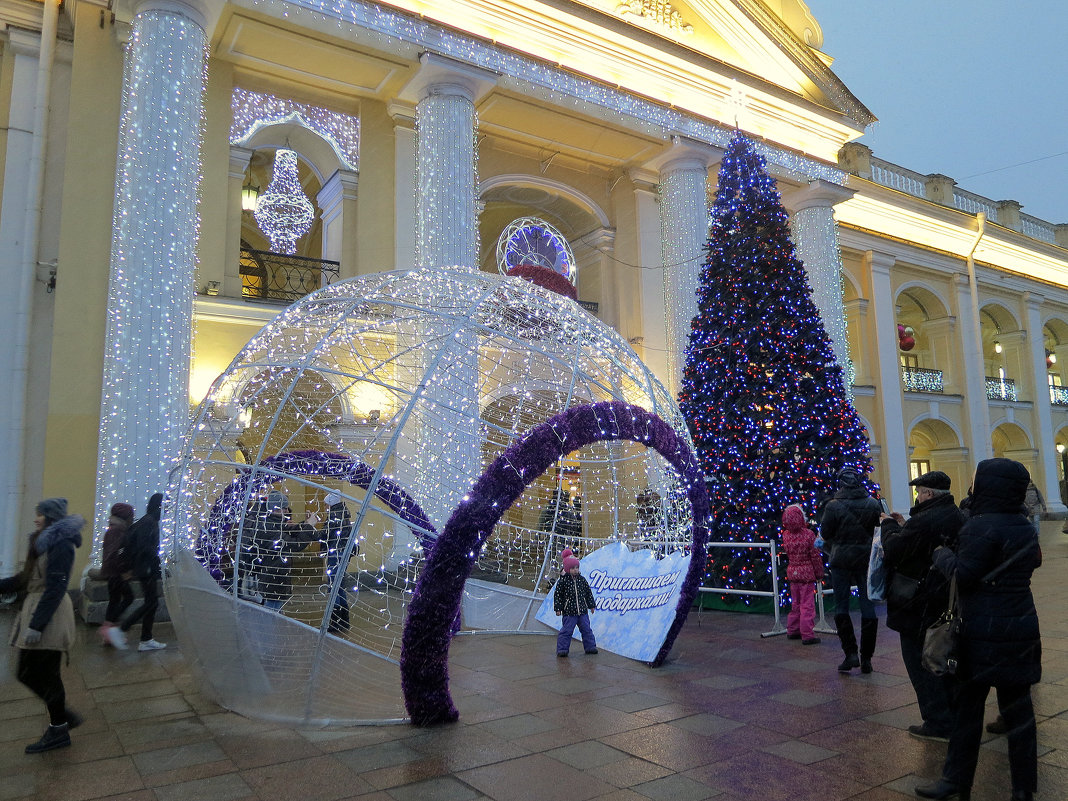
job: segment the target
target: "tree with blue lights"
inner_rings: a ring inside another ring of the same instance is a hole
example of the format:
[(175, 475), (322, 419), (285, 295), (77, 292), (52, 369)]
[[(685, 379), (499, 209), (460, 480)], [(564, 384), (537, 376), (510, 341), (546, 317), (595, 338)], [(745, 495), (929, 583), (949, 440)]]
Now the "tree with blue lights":
[[(843, 376), (811, 294), (802, 263), (795, 257), (787, 216), (764, 160), (739, 133), (730, 143), (722, 161), (709, 232), (708, 255), (698, 286), (699, 312), (692, 322), (679, 401), (707, 481), (719, 541), (768, 541), (778, 536), (784, 507), (798, 502), (810, 517), (821, 499), (835, 491), (837, 471), (849, 465), (863, 475), (870, 471), (869, 445), (864, 428), (843, 387)], [(771, 589), (769, 553), (764, 549), (710, 549), (708, 585), (761, 590)]]

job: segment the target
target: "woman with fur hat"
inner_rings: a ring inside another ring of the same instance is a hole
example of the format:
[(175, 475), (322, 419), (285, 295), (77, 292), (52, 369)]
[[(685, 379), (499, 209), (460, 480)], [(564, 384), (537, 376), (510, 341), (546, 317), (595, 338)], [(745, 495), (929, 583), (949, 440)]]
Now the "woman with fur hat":
[(86, 521), (80, 515), (67, 515), (67, 500), (63, 498), (47, 498), (36, 506), (35, 531), (31, 534), (25, 565), (19, 574), (0, 581), (0, 593), (24, 590), (27, 594), (20, 613), (13, 626), (10, 643), (19, 649), (17, 678), (47, 704), (50, 724), (41, 738), (24, 749), (27, 754), (38, 753), (70, 745), (69, 729), (81, 724), (81, 718), (66, 707), (66, 697), (61, 675), (63, 653), (69, 652), (75, 636), (75, 622), (72, 602), (67, 591), (76, 550), (81, 544), (81, 530)]
[(785, 509), (782, 517), (783, 529), (782, 536), (783, 546), (788, 558), (787, 577), (791, 594), (791, 609), (787, 618), (787, 638), (792, 639), (801, 639), (804, 645), (818, 644), (821, 640), (814, 634), (816, 582), (823, 578), (824, 570), (822, 554), (815, 548), (815, 533), (807, 527), (803, 509), (794, 503)]
[(107, 580), (109, 598), (104, 621), (99, 630), (99, 634), (105, 645), (110, 644), (125, 651), (127, 644), (117, 625), (123, 614), (133, 601), (133, 593), (130, 587), (130, 552), (127, 541), (127, 534), (134, 517), (134, 507), (125, 503), (116, 503), (111, 507), (108, 527), (103, 538), (100, 576)]
[(595, 611), (596, 602), (590, 585), (580, 572), (580, 562), (570, 549), (564, 549), (561, 554), (563, 571), (557, 583), (554, 593), (554, 612), (562, 616), (562, 624), (557, 641), (557, 657), (568, 657), (572, 637), (576, 626), (579, 628), (585, 653), (591, 655), (598, 654), (596, 642), (588, 616)]

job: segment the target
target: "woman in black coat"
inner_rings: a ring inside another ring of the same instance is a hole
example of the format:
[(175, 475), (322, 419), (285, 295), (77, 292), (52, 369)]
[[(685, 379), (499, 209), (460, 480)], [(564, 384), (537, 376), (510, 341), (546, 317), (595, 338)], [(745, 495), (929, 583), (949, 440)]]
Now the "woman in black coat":
[(1041, 648), (1038, 618), (1030, 586), (1032, 572), (1041, 564), (1041, 553), (1035, 529), (1025, 515), (1023, 502), (1030, 476), (1021, 463), (997, 457), (979, 462), (973, 484), (970, 517), (960, 532), (957, 553), (943, 547), (934, 552), (934, 566), (947, 576), (956, 575), (963, 628), (960, 641), (958, 710), (940, 782), (915, 789), (918, 796), (938, 799), (969, 798), (981, 742), (985, 702), (991, 687), (996, 689), (1000, 712), (1006, 723), (1013, 801), (1030, 801), (1037, 787), (1037, 737), (1030, 687), (1041, 679)]

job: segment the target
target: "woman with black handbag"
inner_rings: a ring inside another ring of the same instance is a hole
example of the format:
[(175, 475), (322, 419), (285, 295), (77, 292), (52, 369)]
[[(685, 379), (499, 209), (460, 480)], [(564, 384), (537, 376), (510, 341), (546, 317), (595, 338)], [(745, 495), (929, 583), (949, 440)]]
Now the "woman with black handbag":
[(957, 553), (943, 547), (934, 552), (934, 567), (947, 576), (956, 575), (962, 624), (959, 647), (957, 714), (940, 780), (933, 785), (915, 788), (918, 796), (936, 799), (969, 799), (981, 743), (985, 702), (991, 688), (996, 689), (1000, 712), (1006, 722), (1013, 801), (1030, 801), (1037, 788), (1037, 736), (1030, 687), (1041, 679), (1041, 648), (1038, 617), (1030, 587), (1031, 573), (1041, 564), (1041, 554), (1035, 530), (1024, 513), (1023, 500), (1030, 477), (1024, 465), (1009, 459), (997, 458), (980, 461), (973, 481), (970, 517), (960, 532)]

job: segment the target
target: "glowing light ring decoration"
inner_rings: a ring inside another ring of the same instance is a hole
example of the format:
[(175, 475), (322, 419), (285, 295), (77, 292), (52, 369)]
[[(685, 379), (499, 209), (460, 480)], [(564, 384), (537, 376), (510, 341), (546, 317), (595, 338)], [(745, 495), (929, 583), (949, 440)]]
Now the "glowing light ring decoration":
[(528, 265), (534, 265), (550, 269), (574, 283), (576, 267), (573, 251), (565, 237), (549, 223), (534, 217), (524, 217), (516, 220), (507, 226), (498, 239), (496, 254), (498, 270), (501, 274), (509, 274), (512, 269)]
[(514, 444), (486, 470), (451, 517), (427, 562), (410, 605), (403, 638), (401, 670), (406, 707), (413, 723), (421, 725), (455, 721), (459, 716), (449, 693), (447, 665), (451, 623), (459, 612), (462, 591), (478, 552), (504, 512), (516, 501), (527, 485), (562, 457), (596, 441), (633, 440), (656, 450), (679, 472), (694, 514), (690, 564), (670, 631), (652, 666), (662, 665), (696, 597), (700, 577), (704, 573), (709, 509), (704, 479), (691, 448), (666, 422), (641, 409), (616, 401), (574, 407), (540, 424)]
[(272, 251), (289, 255), (296, 254), (296, 243), (311, 227), (314, 221), (315, 209), (303, 191), (297, 174), (297, 153), (282, 147), (276, 151), (273, 177), (265, 193), (259, 196), (254, 214), (257, 224), (270, 241)]
[(355, 171), (358, 167), (360, 129), (359, 118), (272, 95), (236, 88), (232, 92), (231, 106), (232, 118), (229, 140), (231, 145), (247, 146), (258, 131), (268, 126), (289, 123), (293, 123), (313, 131), (324, 139), (332, 148), (344, 169)]
[[(172, 472), (162, 529), (166, 601), (184, 652), (217, 702), (242, 714), (293, 723), (338, 724), (401, 721), (406, 715), (399, 662), (407, 610), (425, 565), (433, 530), (440, 532), (485, 469), (535, 427), (575, 407), (614, 401), (659, 417), (684, 444), (690, 436), (674, 401), (620, 334), (559, 295), (523, 280), (461, 267), (430, 267), (365, 275), (324, 287), (286, 309), (256, 334), (210, 389), (187, 434), (178, 467)], [(667, 499), (684, 493), (674, 463), (644, 441), (593, 439), (543, 476), (532, 479), (472, 556), (476, 566), (463, 591), (464, 631), (546, 632), (534, 615), (558, 565), (551, 549), (559, 520), (541, 518), (557, 497), (559, 473), (582, 503), (577, 519), (587, 542), (637, 541), (657, 549), (686, 547), (693, 522), (688, 505), (652, 525), (637, 515), (636, 496), (648, 489)], [(257, 571), (264, 548), (242, 549), (259, 524), (244, 517), (263, 513), (259, 502), (270, 489), (287, 494), (295, 523), (312, 514), (327, 520), (326, 493), (339, 491), (351, 515), (352, 529), (345, 548), (320, 545), (326, 535), (312, 532), (310, 546), (280, 553), (284, 590), (240, 580)], [(348, 608), (351, 628), (333, 632), (334, 609)], [(256, 601), (277, 601), (278, 611)]]

